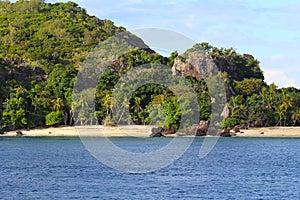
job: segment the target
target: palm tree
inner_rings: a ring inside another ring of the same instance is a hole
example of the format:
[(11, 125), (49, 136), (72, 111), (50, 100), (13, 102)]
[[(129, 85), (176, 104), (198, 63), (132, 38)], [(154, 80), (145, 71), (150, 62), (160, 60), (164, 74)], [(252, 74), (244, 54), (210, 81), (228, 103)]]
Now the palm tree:
[(283, 108), (285, 107), (281, 105), (276, 107), (275, 108), (275, 114), (276, 114), (279, 116), (279, 120), (277, 124), (276, 125), (276, 126), (280, 125), (281, 126), (282, 119), (283, 119), (286, 112), (287, 111)]
[(134, 108), (134, 112), (138, 113), (142, 111), (143, 110), (141, 106), (141, 98), (139, 97), (134, 97), (134, 105), (131, 107)]
[(263, 102), (264, 102), (266, 107), (268, 110), (272, 110), (273, 108), (273, 101), (274, 103), (273, 99), (272, 94), (268, 92), (266, 88), (264, 87), (260, 93), (261, 98), (262, 96)]
[(118, 122), (119, 124), (126, 110), (127, 108), (128, 110), (129, 105), (129, 101), (126, 99), (128, 98), (124, 98), (121, 105), (122, 109), (119, 119), (118, 118)]
[(137, 122), (135, 123), (140, 123), (141, 119), (142, 121), (143, 115), (142, 117), (143, 113), (142, 114), (143, 110), (143, 109), (141, 105), (141, 98), (139, 97), (134, 97), (134, 103), (132, 107), (130, 108), (133, 109), (133, 113), (134, 111), (133, 116), (134, 116), (133, 119), (134, 117), (133, 121)]
[(53, 108), (55, 111), (59, 111), (62, 106), (63, 108), (64, 104), (62, 99), (58, 97), (57, 99), (51, 100), (52, 106), (53, 104)]
[(281, 107), (283, 107), (284, 112), (285, 110), (284, 115), (284, 127), (286, 124), (286, 116), (285, 116), (288, 109), (292, 107), (292, 100), (289, 94), (285, 94), (283, 91), (282, 102)]
[(300, 108), (299, 107), (291, 111), (292, 115), (291, 117), (293, 121), (294, 125), (293, 123), (294, 127), (298, 120), (299, 122), (300, 119)]
[(107, 93), (104, 98), (104, 103), (106, 108), (107, 114), (106, 112), (107, 116), (108, 118), (108, 116), (111, 117), (111, 113), (112, 105), (111, 97), (109, 93)]
[(282, 101), (282, 105), (286, 110), (291, 107), (292, 107), (292, 101), (290, 95), (288, 94), (283, 93)]

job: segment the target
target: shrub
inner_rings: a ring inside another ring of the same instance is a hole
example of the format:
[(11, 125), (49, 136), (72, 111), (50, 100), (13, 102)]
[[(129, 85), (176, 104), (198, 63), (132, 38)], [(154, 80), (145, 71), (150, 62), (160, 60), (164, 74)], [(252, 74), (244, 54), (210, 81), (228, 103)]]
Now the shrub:
[(54, 111), (52, 112), (47, 115), (46, 116), (46, 125), (49, 126), (58, 125), (62, 123), (63, 119), (64, 116), (62, 111)]
[(225, 129), (227, 128), (234, 127), (234, 126), (239, 124), (239, 122), (236, 118), (231, 117), (224, 119), (221, 123), (221, 127)]

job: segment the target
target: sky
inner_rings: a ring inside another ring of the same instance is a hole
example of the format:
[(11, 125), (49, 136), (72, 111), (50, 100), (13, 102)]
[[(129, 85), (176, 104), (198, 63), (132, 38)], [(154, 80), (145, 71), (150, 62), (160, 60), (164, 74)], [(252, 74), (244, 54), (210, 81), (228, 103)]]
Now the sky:
[[(245, 53), (251, 54), (260, 61), (261, 68), (264, 72), (265, 80), (269, 84), (274, 82), (277, 86), (282, 87), (294, 86), (300, 89), (300, 4), (299, 0), (205, 0), (171, 0), (167, 1), (157, 0), (129, 0), (125, 1), (115, 0), (74, 0), (77, 4), (86, 9), (89, 14), (94, 15), (101, 19), (109, 19), (115, 22), (116, 26), (123, 26), (129, 31), (137, 29), (148, 28), (154, 28), (167, 29), (182, 34), (196, 42), (209, 42), (212, 46), (229, 48), (232, 47), (242, 54)], [(55, 0), (50, 0), (46, 2), (58, 2)]]

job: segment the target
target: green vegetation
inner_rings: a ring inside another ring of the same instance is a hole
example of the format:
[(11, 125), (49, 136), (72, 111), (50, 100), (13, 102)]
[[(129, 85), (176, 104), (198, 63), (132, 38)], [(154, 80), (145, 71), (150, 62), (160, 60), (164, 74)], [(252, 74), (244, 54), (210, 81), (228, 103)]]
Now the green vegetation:
[[(0, 2), (0, 78), (1, 82), (0, 93), (0, 111), (1, 119), (0, 123), (2, 127), (19, 128), (23, 128), (59, 124), (63, 124), (70, 125), (74, 123), (72, 120), (72, 93), (75, 76), (76, 77), (78, 68), (89, 52), (100, 42), (111, 36), (126, 30), (122, 27), (115, 27), (112, 21), (108, 20), (103, 20), (87, 15), (86, 11), (73, 2), (49, 4), (41, 0), (21, 0), (11, 4), (8, 0)], [(58, 120), (63, 113), (62, 120)]]
[[(151, 63), (150, 67), (157, 65), (171, 69), (178, 55), (175, 51), (168, 57), (164, 57), (148, 49), (132, 49), (127, 53), (116, 58), (99, 80), (96, 89), (96, 95), (89, 89), (80, 92), (75, 98), (77, 102), (72, 102), (73, 87), (78, 70), (88, 54), (99, 43), (114, 35), (125, 31), (124, 27), (116, 27), (111, 20), (101, 20), (93, 16), (87, 15), (86, 11), (73, 2), (49, 4), (41, 0), (20, 0), (13, 4), (8, 1), (0, 2), (0, 82), (0, 127), (7, 129), (29, 128), (58, 125), (92, 124), (116, 121), (120, 124), (152, 124), (154, 121), (165, 127), (178, 127), (183, 115), (194, 114), (195, 110), (188, 109), (188, 105), (192, 96), (186, 96), (183, 87), (184, 83), (180, 83), (173, 91), (181, 91), (177, 96), (170, 90), (157, 84), (147, 84), (138, 88), (129, 98), (123, 98), (121, 94), (115, 93), (116, 100), (112, 98), (113, 91), (121, 76), (131, 69), (141, 65)], [(216, 48), (206, 43), (199, 43), (185, 53), (185, 56), (198, 49), (207, 51), (212, 57), (218, 67), (225, 84), (227, 92), (227, 104), (231, 115), (220, 124), (225, 128), (243, 124), (245, 127), (262, 126), (273, 126), (300, 125), (300, 91), (294, 88), (284, 88), (278, 89), (274, 84), (268, 85), (264, 82), (264, 78), (258, 61), (250, 55), (241, 55), (233, 49)], [(209, 90), (206, 82), (193, 76), (184, 77), (192, 87), (196, 96), (200, 113), (199, 120), (212, 120), (211, 109), (212, 103)], [(178, 106), (182, 100), (179, 96), (187, 97), (182, 107)], [(146, 70), (142, 76), (146, 81), (149, 77)], [(73, 112), (80, 107), (80, 113)], [(95, 102), (95, 112), (91, 107)], [(122, 88), (125, 92), (131, 88)], [(129, 114), (126, 114), (125, 110), (129, 110)]]

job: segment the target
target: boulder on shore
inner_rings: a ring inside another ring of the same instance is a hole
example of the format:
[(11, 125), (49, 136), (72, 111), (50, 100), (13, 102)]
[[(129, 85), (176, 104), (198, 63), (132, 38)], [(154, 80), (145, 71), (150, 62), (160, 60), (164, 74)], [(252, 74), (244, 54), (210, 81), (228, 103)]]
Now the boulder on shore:
[(220, 137), (232, 137), (231, 133), (230, 135), (230, 130), (228, 127), (227, 129), (223, 129), (220, 133)]
[(198, 124), (194, 124), (196, 125), (192, 125), (186, 133), (186, 135), (195, 136), (206, 136), (206, 132), (204, 132), (200, 129)]
[(200, 123), (199, 124), (195, 124), (192, 126), (191, 127), (186, 133), (186, 135), (201, 136), (206, 136), (206, 134), (208, 130), (209, 126), (209, 122), (207, 121), (200, 121)]
[(152, 134), (151, 132), (150, 137), (163, 137), (163, 136), (176, 134), (176, 130), (175, 128), (171, 126), (172, 127), (166, 128), (159, 127), (155, 128), (152, 128)]
[(176, 133), (176, 129), (175, 128), (171, 126), (171, 127), (163, 129), (163, 130), (162, 134), (165, 135), (172, 135)]
[(241, 132), (240, 131), (240, 127), (238, 126), (234, 126), (236, 127), (233, 127), (232, 131), (235, 133)]
[(24, 134), (20, 131), (16, 131), (16, 136), (22, 136)]
[(164, 130), (162, 127), (157, 127), (159, 128), (152, 128), (152, 134), (151, 132), (150, 137), (161, 137), (165, 135), (162, 134)]

